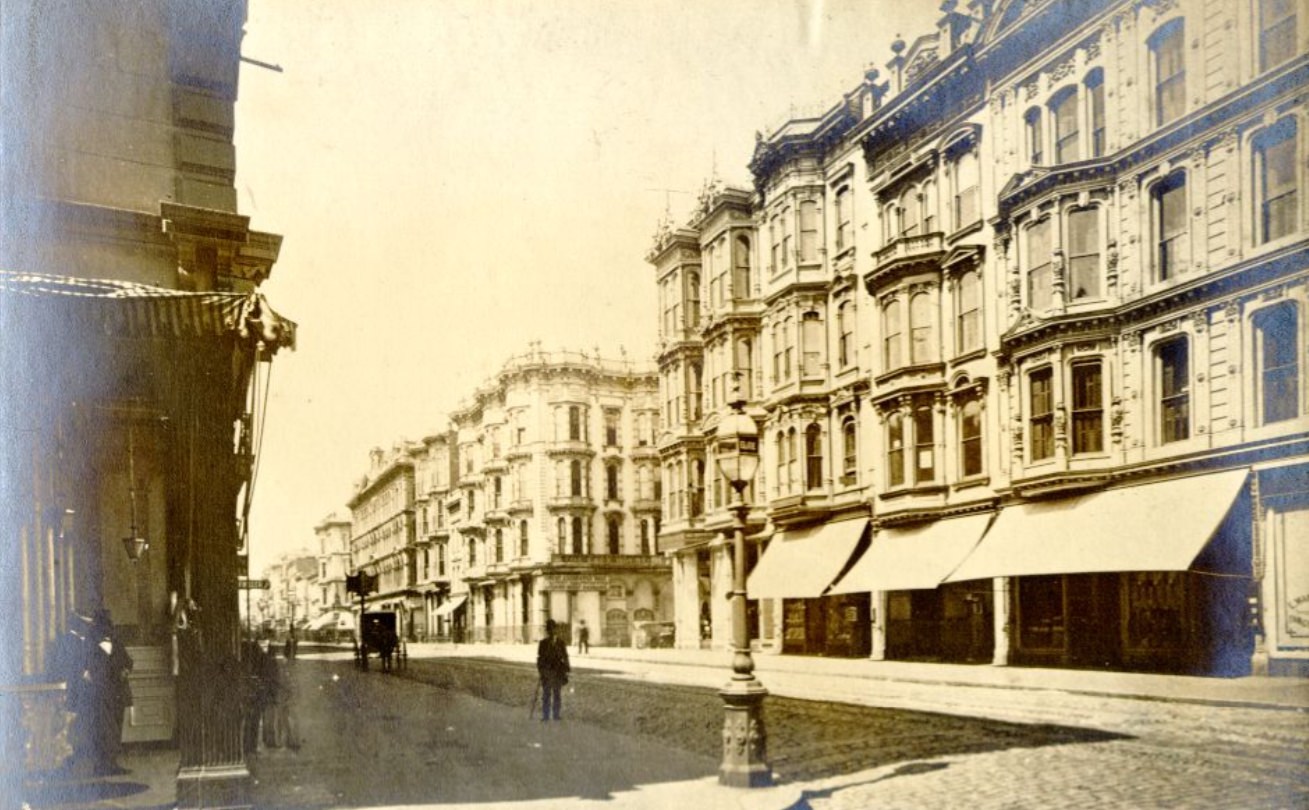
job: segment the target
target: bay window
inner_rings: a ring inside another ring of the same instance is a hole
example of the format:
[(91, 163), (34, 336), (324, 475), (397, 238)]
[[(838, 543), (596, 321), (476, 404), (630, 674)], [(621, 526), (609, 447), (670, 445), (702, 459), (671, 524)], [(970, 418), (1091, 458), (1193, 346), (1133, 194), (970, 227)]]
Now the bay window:
[(1075, 363), (1072, 367), (1072, 454), (1103, 452), (1103, 411), (1102, 366), (1099, 361)]
[(1051, 223), (1048, 217), (1029, 226), (1026, 231), (1027, 296), (1029, 309), (1039, 312), (1050, 309), (1053, 304)]
[(1168, 443), (1189, 438), (1189, 342), (1183, 337), (1160, 344), (1155, 353), (1156, 376), (1159, 394), (1158, 402), (1160, 439), (1161, 443)]
[(1053, 416), (1053, 371), (1049, 367), (1032, 372), (1029, 378), (1029, 413), (1030, 459), (1037, 462), (1054, 456)]
[(1067, 216), (1069, 277), (1067, 287), (1070, 300), (1075, 301), (1100, 298), (1100, 214), (1097, 208), (1081, 208), (1070, 211)]

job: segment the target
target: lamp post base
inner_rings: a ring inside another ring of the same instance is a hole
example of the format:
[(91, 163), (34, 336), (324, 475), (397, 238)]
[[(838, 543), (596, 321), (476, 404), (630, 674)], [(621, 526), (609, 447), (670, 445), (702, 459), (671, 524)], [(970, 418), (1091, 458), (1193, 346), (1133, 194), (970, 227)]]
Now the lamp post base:
[(772, 773), (766, 761), (766, 732), (761, 704), (768, 691), (753, 678), (749, 681), (732, 681), (720, 693), (725, 705), (725, 716), (723, 730), (723, 756), (719, 773), (719, 783), (724, 786), (750, 788), (773, 785)]

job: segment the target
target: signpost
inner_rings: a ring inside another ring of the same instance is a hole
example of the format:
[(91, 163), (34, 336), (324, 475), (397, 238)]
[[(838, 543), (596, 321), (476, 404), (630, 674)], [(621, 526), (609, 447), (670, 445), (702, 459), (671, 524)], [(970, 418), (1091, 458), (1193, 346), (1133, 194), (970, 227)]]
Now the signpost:
[(246, 593), (246, 623), (248, 635), (252, 629), (252, 620), (250, 600), (250, 590), (270, 590), (271, 584), (268, 579), (251, 579), (245, 576), (238, 576), (238, 580), (237, 584), (238, 590), (244, 590)]

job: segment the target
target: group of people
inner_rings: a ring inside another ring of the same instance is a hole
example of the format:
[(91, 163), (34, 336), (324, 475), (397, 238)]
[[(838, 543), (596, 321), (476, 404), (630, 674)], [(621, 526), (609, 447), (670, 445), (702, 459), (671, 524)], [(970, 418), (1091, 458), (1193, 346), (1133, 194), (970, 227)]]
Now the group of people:
[(281, 748), (298, 749), (299, 742), (291, 710), (294, 694), (294, 680), (289, 668), (295, 654), (293, 646), (284, 646), (283, 656), (280, 660), (272, 648), (266, 648), (257, 641), (248, 641), (243, 643), (243, 663), (245, 667), (246, 688), (243, 730), (244, 747), (247, 753), (256, 751), (261, 741), (264, 748)]
[(117, 764), (125, 711), (132, 703), (129, 675), (133, 666), (133, 661), (116, 634), (109, 612), (101, 607), (89, 618), (76, 613), (71, 614), (68, 628), (52, 647), (48, 669), (52, 677), (65, 683), (65, 707), (72, 715), (69, 740), (72, 748), (72, 767), (87, 771), (92, 775), (110, 775), (121, 772)]

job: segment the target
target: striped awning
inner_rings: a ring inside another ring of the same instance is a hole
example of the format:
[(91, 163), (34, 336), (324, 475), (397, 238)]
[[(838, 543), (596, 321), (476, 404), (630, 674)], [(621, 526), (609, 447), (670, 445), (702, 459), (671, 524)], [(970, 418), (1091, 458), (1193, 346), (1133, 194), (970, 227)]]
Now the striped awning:
[(105, 336), (195, 338), (237, 335), (240, 339), (261, 342), (270, 352), (282, 347), (295, 349), (296, 324), (274, 312), (260, 293), (192, 292), (111, 279), (91, 279), (66, 276), (0, 271), (0, 296), (12, 299), (5, 316), (21, 322), (35, 318), (43, 309), (56, 315), (60, 323), (79, 326)]

